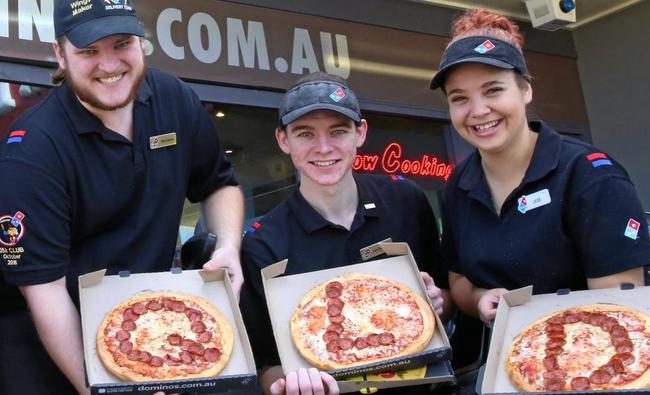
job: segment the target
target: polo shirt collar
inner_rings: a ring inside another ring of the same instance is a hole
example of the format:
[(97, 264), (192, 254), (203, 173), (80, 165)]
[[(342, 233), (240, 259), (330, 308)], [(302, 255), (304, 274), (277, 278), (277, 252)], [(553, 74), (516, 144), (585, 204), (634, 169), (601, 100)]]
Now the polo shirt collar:
[[(312, 233), (320, 229), (333, 225), (328, 221), (309, 204), (301, 193), (298, 187), (294, 193), (288, 199), (288, 204), (292, 212), (296, 214), (295, 217), (298, 223), (302, 226), (306, 233)], [(359, 182), (355, 174), (353, 173), (357, 187), (357, 191), (359, 196), (359, 202), (355, 216), (355, 221), (362, 216), (366, 218), (375, 217), (379, 217), (378, 202), (373, 201), (368, 189), (363, 182)], [(374, 203), (374, 207), (370, 207), (366, 208), (366, 204)]]
[[(60, 87), (62, 96), (61, 103), (71, 115), (72, 120), (75, 129), (78, 134), (95, 133), (99, 133), (105, 128), (101, 121), (84, 107), (74, 93), (68, 82), (64, 82)], [(137, 104), (146, 104), (152, 96), (152, 90), (146, 78), (142, 82), (134, 99)]]
[[(561, 136), (555, 132), (545, 123), (541, 121), (531, 121), (529, 124), (530, 129), (538, 133), (538, 137), (531, 161), (523, 180), (522, 184), (533, 182), (542, 178), (557, 167), (559, 162), (561, 147)], [(486, 183), (481, 163), (481, 158), (479, 152), (475, 151), (468, 163), (459, 180), (459, 187), (464, 190), (471, 191), (479, 188)]]

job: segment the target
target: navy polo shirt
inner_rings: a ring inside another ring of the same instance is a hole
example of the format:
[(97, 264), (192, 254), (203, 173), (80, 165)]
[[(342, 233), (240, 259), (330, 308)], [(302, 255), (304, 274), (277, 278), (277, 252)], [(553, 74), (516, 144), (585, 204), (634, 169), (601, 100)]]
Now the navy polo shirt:
[(175, 249), (180, 219), (185, 197), (194, 202), (201, 201), (222, 185), (237, 185), (232, 169), (220, 146), (213, 121), (191, 89), (177, 78), (150, 68), (133, 102), (133, 142), (105, 127), (102, 122), (82, 106), (67, 83), (55, 89), (40, 104), (24, 113), (0, 144), (0, 178), (4, 184), (0, 191), (0, 252), (0, 266), (8, 283), (19, 285), (47, 283), (66, 276), (70, 294), (77, 303), (77, 276), (106, 267), (110, 275), (121, 270), (144, 272), (169, 270)]
[(562, 288), (578, 290), (587, 288), (586, 279), (611, 275), (650, 263), (650, 243), (647, 229), (638, 225), (644, 222), (643, 211), (634, 187), (623, 167), (606, 154), (585, 143), (560, 135), (541, 122), (532, 122), (529, 127), (539, 134), (530, 164), (522, 182), (504, 201), (500, 215), (496, 213), (482, 167), (480, 154), (476, 151), (454, 170), (446, 188), (443, 205), (443, 251), (450, 270), (465, 275), (475, 286), (489, 289), (497, 287), (512, 289), (532, 284), (536, 293), (550, 293)]
[(242, 263), (245, 281), (241, 296), (240, 304), (258, 367), (277, 365), (279, 361), (266, 306), (260, 270), (281, 260), (288, 259), (286, 274), (296, 274), (343, 266), (361, 262), (360, 249), (389, 238), (396, 242), (407, 242), (420, 269), (431, 274), (437, 286), (448, 289), (446, 268), (442, 267), (438, 244), (438, 234), (434, 214), (424, 193), (416, 184), (402, 177), (354, 174), (354, 178), (358, 188), (359, 204), (350, 230), (325, 220), (297, 191), (247, 230), (242, 247)]

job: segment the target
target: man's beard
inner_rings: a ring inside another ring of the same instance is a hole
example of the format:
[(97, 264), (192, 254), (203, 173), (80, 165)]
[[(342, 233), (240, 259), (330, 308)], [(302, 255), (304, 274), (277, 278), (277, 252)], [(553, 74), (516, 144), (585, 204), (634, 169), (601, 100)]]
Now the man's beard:
[(124, 107), (133, 101), (141, 84), (145, 77), (146, 63), (143, 55), (143, 63), (142, 68), (139, 72), (128, 96), (123, 102), (113, 105), (106, 105), (96, 96), (92, 90), (78, 85), (67, 68), (64, 71), (66, 80), (75, 94), (81, 101), (97, 109), (104, 111), (113, 111)]

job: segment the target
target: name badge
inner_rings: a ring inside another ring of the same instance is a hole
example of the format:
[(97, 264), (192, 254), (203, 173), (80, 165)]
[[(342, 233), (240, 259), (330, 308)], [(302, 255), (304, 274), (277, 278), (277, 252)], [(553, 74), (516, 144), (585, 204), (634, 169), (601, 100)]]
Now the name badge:
[(152, 150), (172, 146), (177, 144), (176, 133), (169, 133), (150, 137), (150, 149)]
[(545, 205), (551, 203), (551, 199), (550, 194), (548, 189), (544, 189), (529, 195), (525, 195), (518, 199), (518, 210), (522, 213), (526, 213), (526, 212)]

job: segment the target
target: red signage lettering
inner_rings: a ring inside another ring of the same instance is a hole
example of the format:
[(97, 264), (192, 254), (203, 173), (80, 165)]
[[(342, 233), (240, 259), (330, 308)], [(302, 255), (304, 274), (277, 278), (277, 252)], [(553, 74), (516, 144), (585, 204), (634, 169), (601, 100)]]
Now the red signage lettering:
[(419, 159), (403, 159), (403, 150), (401, 144), (392, 141), (385, 149), (382, 155), (362, 154), (356, 155), (353, 165), (353, 170), (358, 171), (375, 171), (379, 163), (384, 173), (393, 174), (397, 173), (433, 177), (440, 178), (446, 181), (451, 173), (453, 166), (442, 162), (438, 157), (431, 155), (424, 155)]

